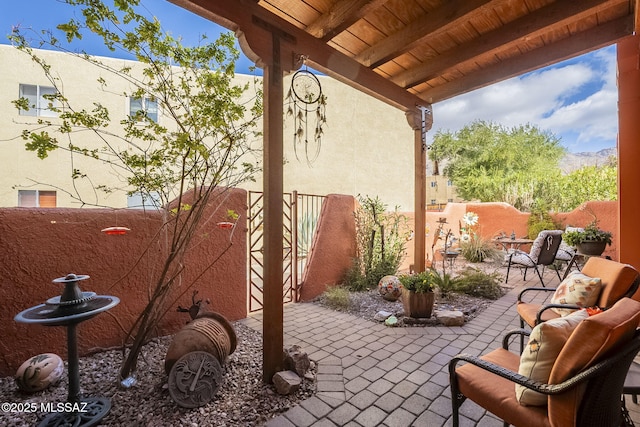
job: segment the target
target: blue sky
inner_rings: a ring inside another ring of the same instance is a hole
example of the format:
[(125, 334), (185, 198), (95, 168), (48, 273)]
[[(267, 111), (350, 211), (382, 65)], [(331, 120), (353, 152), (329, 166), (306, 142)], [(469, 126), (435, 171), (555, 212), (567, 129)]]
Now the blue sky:
[[(574, 59), (450, 99), (434, 105), (434, 125), (428, 139), (439, 129), (455, 131), (477, 119), (496, 122), (509, 127), (529, 123), (551, 132), (560, 138), (562, 144), (571, 152), (595, 151), (616, 146), (617, 125), (616, 51), (614, 45)], [(0, 43), (9, 43), (6, 37), (15, 25), (36, 30), (54, 29), (57, 24), (68, 21), (74, 14), (74, 8), (56, 0), (2, 0), (2, 13), (0, 17)], [(158, 17), (164, 29), (175, 37), (181, 36), (184, 44), (196, 44), (200, 35), (205, 34), (210, 38), (215, 38), (223, 29), (215, 24), (164, 0), (143, 0), (143, 5), (151, 15)], [(74, 43), (74, 47), (95, 55), (115, 56), (97, 40), (88, 38), (80, 45)], [(244, 57), (238, 65), (238, 73), (247, 73), (252, 63)]]

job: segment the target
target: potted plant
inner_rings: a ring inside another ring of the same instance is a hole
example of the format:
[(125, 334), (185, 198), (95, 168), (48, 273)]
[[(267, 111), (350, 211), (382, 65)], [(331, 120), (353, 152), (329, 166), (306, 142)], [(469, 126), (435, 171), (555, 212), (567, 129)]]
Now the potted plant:
[(402, 298), (405, 314), (407, 316), (415, 318), (430, 318), (432, 313), (433, 306), (435, 298), (434, 289), (435, 283), (433, 275), (431, 271), (422, 272), (410, 275), (401, 275), (399, 279), (402, 285)]
[(575, 247), (580, 254), (600, 256), (607, 245), (611, 245), (612, 241), (612, 233), (598, 228), (596, 219), (590, 223), (582, 230), (577, 230), (567, 231), (563, 234), (563, 238), (566, 243)]

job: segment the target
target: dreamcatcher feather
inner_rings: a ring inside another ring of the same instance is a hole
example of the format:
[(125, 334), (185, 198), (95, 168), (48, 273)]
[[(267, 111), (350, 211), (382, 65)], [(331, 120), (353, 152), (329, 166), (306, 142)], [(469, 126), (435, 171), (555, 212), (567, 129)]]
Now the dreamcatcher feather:
[(294, 151), (297, 159), (300, 160), (299, 153), (299, 145), (304, 144), (304, 155), (309, 166), (317, 159), (320, 152), (323, 127), (326, 122), (326, 97), (322, 92), (321, 84), (317, 77), (305, 67), (294, 74), (291, 81), (291, 85), (287, 95), (288, 108), (287, 115), (294, 117)]

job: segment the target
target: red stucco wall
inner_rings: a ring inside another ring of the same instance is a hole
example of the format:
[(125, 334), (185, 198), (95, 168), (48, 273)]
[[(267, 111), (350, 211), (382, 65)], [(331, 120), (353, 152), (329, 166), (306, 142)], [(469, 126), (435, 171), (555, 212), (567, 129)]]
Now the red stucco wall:
[[(94, 349), (121, 345), (125, 332), (147, 302), (149, 289), (159, 275), (165, 251), (166, 234), (157, 234), (163, 221), (160, 213), (136, 210), (0, 208), (0, 299), (2, 306), (0, 313), (0, 375), (11, 375), (25, 359), (39, 353), (52, 352), (66, 358), (66, 332), (64, 327), (51, 327), (18, 323), (13, 320), (16, 314), (61, 293), (62, 285), (52, 283), (53, 279), (72, 273), (89, 275), (90, 279), (79, 282), (82, 290), (120, 297), (119, 306), (78, 325), (78, 341), (81, 355)], [(192, 289), (197, 289), (200, 297), (211, 301), (207, 308), (221, 313), (231, 320), (246, 317), (246, 198), (246, 191), (233, 189), (226, 193), (217, 210), (213, 203), (205, 216), (205, 221), (187, 254), (186, 266), (182, 280), (183, 286), (192, 283), (213, 260), (226, 250), (218, 262), (197, 279)], [(158, 331), (159, 335), (175, 332), (187, 322), (188, 315), (174, 311), (177, 305), (190, 306), (192, 290), (188, 290), (176, 300), (171, 298), (170, 308)], [(230, 231), (216, 226), (216, 222), (226, 220), (227, 208), (242, 214), (230, 245)], [(122, 236), (107, 236), (99, 230), (114, 225), (129, 227), (131, 231)]]
[(327, 286), (338, 284), (344, 279), (344, 275), (351, 265), (356, 253), (355, 240), (355, 224), (354, 220), (355, 200), (352, 196), (336, 195), (328, 195), (323, 206), (318, 229), (303, 280), (303, 284), (300, 293), (301, 300), (307, 301), (319, 295), (326, 290)]

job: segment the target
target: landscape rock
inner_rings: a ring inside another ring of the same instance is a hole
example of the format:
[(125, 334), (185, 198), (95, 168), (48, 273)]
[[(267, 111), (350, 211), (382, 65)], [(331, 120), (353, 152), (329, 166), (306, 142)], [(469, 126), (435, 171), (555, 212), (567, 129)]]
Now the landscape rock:
[(276, 373), (273, 378), (273, 383), (275, 387), (277, 392), (282, 395), (289, 395), (296, 392), (299, 388), (302, 381), (300, 377), (294, 372), (289, 370), (287, 371), (281, 371)]
[(398, 318), (394, 316), (389, 316), (385, 321), (385, 325), (388, 326), (397, 326), (398, 324)]
[(383, 322), (393, 314), (393, 313), (387, 311), (381, 310), (376, 313), (374, 317), (374, 320), (381, 322)]
[(299, 345), (294, 345), (284, 350), (284, 366), (286, 370), (290, 370), (295, 372), (300, 377), (304, 377), (305, 373), (310, 369), (311, 363), (309, 358), (306, 352)]
[(451, 311), (445, 310), (447, 311), (436, 311), (436, 317), (438, 322), (445, 326), (460, 326), (464, 325), (465, 321), (464, 314), (460, 311), (454, 310), (456, 311)]

